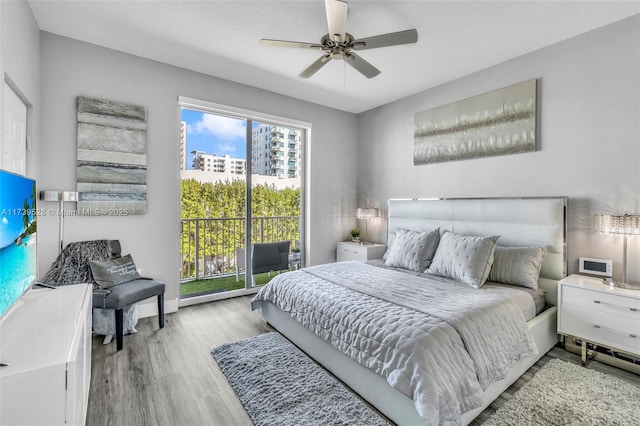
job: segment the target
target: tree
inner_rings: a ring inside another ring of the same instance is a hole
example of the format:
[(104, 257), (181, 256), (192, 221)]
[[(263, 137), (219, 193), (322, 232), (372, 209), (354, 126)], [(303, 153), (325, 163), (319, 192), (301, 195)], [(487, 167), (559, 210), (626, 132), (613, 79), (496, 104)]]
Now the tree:
[[(245, 230), (245, 182), (239, 179), (220, 181), (213, 183), (202, 183), (192, 179), (184, 179), (181, 184), (181, 204), (183, 269), (190, 269), (195, 261), (196, 247), (200, 258), (212, 264), (215, 272), (220, 270), (231, 271), (235, 263), (235, 248), (244, 246)], [(262, 184), (252, 187), (252, 242), (286, 240), (299, 241), (300, 189), (278, 189), (273, 185)], [(183, 271), (183, 276), (188, 276), (192, 274)]]

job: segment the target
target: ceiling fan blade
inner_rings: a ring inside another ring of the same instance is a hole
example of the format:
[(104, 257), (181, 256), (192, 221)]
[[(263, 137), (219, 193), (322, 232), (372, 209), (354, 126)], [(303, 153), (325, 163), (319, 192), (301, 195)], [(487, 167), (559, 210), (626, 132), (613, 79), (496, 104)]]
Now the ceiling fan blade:
[(353, 52), (350, 52), (344, 56), (344, 60), (350, 65), (369, 79), (374, 77), (378, 75), (381, 71), (376, 68), (358, 55)]
[(263, 45), (281, 47), (309, 48), (316, 48), (321, 49), (322, 45), (316, 43), (312, 43), (291, 41), (280, 40), (268, 39), (261, 39), (260, 42)]
[(353, 49), (358, 50), (364, 50), (405, 44), (416, 43), (418, 39), (417, 29), (411, 29), (409, 30), (385, 34), (354, 40), (352, 43)]
[(325, 64), (331, 60), (331, 55), (328, 54), (321, 57), (300, 73), (298, 77), (305, 78), (309, 78), (325, 65)]
[(325, 5), (328, 27), (328, 33), (331, 40), (338, 42), (345, 40), (347, 15), (348, 5), (346, 1), (340, 0), (325, 0)]

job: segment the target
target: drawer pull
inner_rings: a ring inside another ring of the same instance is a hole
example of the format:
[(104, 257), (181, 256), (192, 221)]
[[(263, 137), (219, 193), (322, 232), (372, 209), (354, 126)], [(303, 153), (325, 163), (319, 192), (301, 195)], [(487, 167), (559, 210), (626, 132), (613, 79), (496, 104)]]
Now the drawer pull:
[(618, 330), (613, 329), (606, 327), (601, 326), (597, 324), (594, 324), (593, 326), (594, 328), (603, 329), (613, 333), (619, 334), (630, 337), (631, 338), (637, 338), (639, 337), (635, 334), (629, 334), (622, 332), (621, 332)]
[(631, 311), (636, 312), (639, 310), (637, 308), (620, 305), (604, 302), (603, 302), (599, 300), (594, 300), (594, 303), (609, 306), (614, 308), (623, 309), (625, 310), (628, 309)]

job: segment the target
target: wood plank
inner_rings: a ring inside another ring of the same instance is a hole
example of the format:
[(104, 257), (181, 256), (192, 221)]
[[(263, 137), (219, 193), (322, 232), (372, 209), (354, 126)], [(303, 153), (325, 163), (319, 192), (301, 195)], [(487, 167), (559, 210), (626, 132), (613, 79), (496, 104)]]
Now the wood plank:
[(77, 184), (77, 191), (81, 193), (88, 193), (92, 192), (103, 193), (129, 193), (146, 194), (147, 186), (142, 184), (125, 184), (103, 183), (81, 182)]
[(249, 305), (250, 297), (241, 297), (181, 308), (179, 312), (166, 315), (165, 329), (158, 329), (157, 317), (140, 319), (137, 327), (138, 333), (125, 337), (123, 350), (117, 353), (115, 343), (102, 346), (102, 336), (94, 336), (92, 348), (92, 373), (87, 426), (128, 425), (144, 426), (149, 425), (253, 425), (238, 399), (210, 354), (212, 348), (221, 344), (239, 340), (271, 331), (270, 327), (261, 319), (259, 311), (250, 312)]
[(100, 126), (121, 128), (126, 129), (147, 130), (147, 126), (146, 122), (134, 120), (126, 118), (117, 117), (88, 113), (78, 113), (78, 121), (83, 123), (100, 125)]
[(146, 131), (141, 130), (123, 129), (96, 125), (78, 122), (77, 129), (77, 141), (79, 149), (98, 150), (122, 152), (140, 154), (145, 154), (146, 148)]
[(146, 121), (146, 109), (141, 106), (137, 106), (129, 104), (107, 100), (78, 96), (77, 101), (77, 109), (78, 113), (88, 113), (106, 116), (125, 117), (132, 120), (142, 121)]
[(146, 185), (146, 169), (137, 168), (115, 167), (107, 167), (82, 165), (77, 167), (77, 182), (108, 183), (133, 184), (142, 184)]
[[(157, 317), (145, 318), (139, 321), (137, 334), (125, 336), (123, 351), (116, 352), (115, 342), (102, 346), (102, 336), (94, 336), (92, 348), (92, 374), (86, 426), (130, 425), (144, 426), (167, 425), (226, 425), (249, 426), (253, 424), (230, 386), (210, 354), (212, 347), (264, 333), (273, 330), (261, 319), (260, 311), (249, 311), (250, 295), (181, 308), (178, 312), (167, 314), (165, 329), (158, 329)], [(557, 346), (544, 356), (471, 423), (478, 426), (507, 400), (550, 359), (557, 358), (580, 365), (579, 357)], [(593, 361), (587, 367), (609, 374), (615, 375), (640, 386), (640, 376)]]
[(86, 149), (78, 148), (77, 153), (77, 160), (79, 164), (92, 163), (96, 163), (118, 165), (118, 164), (127, 165), (142, 166), (146, 169), (147, 159), (146, 154), (140, 154), (124, 152), (120, 152), (96, 149)]
[(118, 200), (120, 201), (78, 201), (77, 206), (78, 215), (97, 216), (101, 215), (114, 216), (124, 216), (132, 214), (142, 214), (146, 212), (146, 200), (137, 201)]

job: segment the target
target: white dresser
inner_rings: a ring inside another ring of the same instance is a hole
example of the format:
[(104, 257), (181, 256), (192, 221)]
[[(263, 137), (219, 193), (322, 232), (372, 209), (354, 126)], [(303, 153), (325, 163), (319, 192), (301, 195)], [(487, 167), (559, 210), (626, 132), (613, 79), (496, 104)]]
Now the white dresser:
[(17, 303), (0, 325), (0, 362), (10, 365), (0, 367), (0, 425), (85, 425), (91, 373), (91, 325), (92, 287), (88, 285), (71, 285), (53, 289), (37, 288), (29, 290)]
[(571, 275), (560, 281), (558, 288), (558, 333), (582, 339), (582, 362), (586, 363), (587, 350), (585, 345), (589, 342), (634, 355), (640, 356), (640, 291), (618, 288), (610, 286), (601, 279), (577, 275)]
[(386, 251), (386, 245), (377, 243), (367, 244), (363, 244), (351, 242), (337, 242), (337, 262), (350, 260), (365, 261), (375, 259), (381, 259)]

